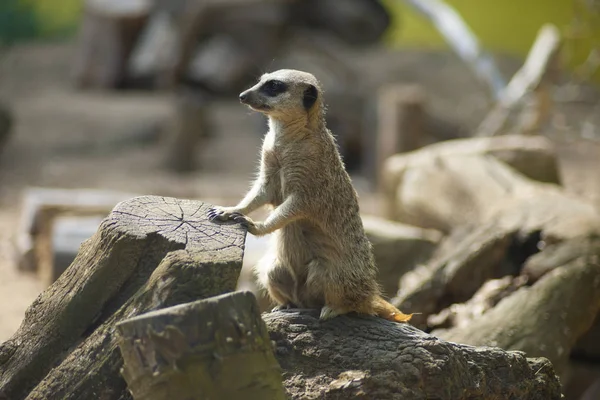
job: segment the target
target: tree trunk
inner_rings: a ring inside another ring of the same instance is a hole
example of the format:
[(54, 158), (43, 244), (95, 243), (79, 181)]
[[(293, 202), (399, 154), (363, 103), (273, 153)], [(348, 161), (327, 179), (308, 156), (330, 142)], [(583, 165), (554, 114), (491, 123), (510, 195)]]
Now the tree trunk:
[(276, 345), (276, 356), (284, 371), (284, 385), (291, 399), (322, 399), (327, 400), (358, 399), (397, 400), (451, 399), (455, 400), (488, 399), (552, 400), (561, 398), (560, 385), (548, 360), (526, 358), (523, 352), (508, 352), (495, 348), (477, 348), (444, 341), (426, 334), (407, 324), (398, 324), (373, 317), (341, 316), (325, 322), (318, 321), (318, 311), (302, 312), (287, 310), (262, 315)]
[(153, 312), (121, 322), (117, 327), (120, 338), (120, 347), (125, 363), (123, 374), (135, 399), (152, 400), (191, 399), (215, 399), (242, 400), (285, 399), (282, 383), (281, 370), (274, 356), (266, 327), (261, 318), (255, 296), (249, 292), (236, 292), (212, 298)]
[(113, 333), (115, 324), (121, 320), (149, 311), (216, 295), (234, 290), (242, 262), (245, 231), (238, 225), (215, 225), (205, 218), (209, 205), (199, 202), (151, 196), (143, 196), (120, 203), (102, 223), (97, 233), (83, 244), (75, 261), (56, 282), (40, 295), (27, 311), (24, 322), (12, 338), (0, 345), (0, 392), (10, 400), (29, 399), (114, 399), (129, 398), (125, 382), (119, 374), (122, 362)]

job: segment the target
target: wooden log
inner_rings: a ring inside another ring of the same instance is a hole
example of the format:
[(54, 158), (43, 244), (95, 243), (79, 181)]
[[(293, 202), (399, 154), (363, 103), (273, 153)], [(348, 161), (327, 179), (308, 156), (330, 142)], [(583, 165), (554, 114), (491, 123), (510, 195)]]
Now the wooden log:
[[(600, 256), (600, 238), (593, 236), (576, 237), (559, 243), (547, 245), (542, 252), (535, 254), (526, 260), (523, 266), (522, 273), (527, 278), (530, 283), (534, 283), (547, 273), (572, 261), (585, 255), (589, 255), (591, 257)], [(600, 355), (600, 350), (597, 354)]]
[(242, 399), (246, 400), (285, 399), (282, 383), (281, 370), (275, 359), (266, 327), (262, 320), (255, 297), (251, 292), (236, 292), (145, 314), (118, 323), (119, 345), (125, 362), (123, 374), (134, 399), (155, 400), (186, 399)]
[(523, 352), (508, 352), (495, 348), (477, 348), (448, 342), (426, 334), (407, 324), (396, 324), (375, 317), (341, 316), (325, 322), (318, 321), (318, 311), (287, 310), (264, 314), (263, 318), (276, 345), (275, 354), (284, 371), (284, 385), (290, 399), (317, 398), (327, 400), (340, 400), (353, 398), (387, 400), (416, 399), (522, 399), (549, 400), (561, 398), (560, 385), (549, 362), (544, 358), (528, 359)]
[(93, 236), (98, 229), (102, 222), (103, 216), (62, 216), (57, 218), (52, 225), (52, 229), (50, 233), (50, 243), (48, 254), (43, 258), (38, 259), (40, 271), (48, 271), (46, 281), (49, 285), (53, 282), (69, 267), (76, 257), (83, 242)]
[(366, 234), (373, 247), (373, 251), (378, 270), (378, 280), (385, 295), (392, 296), (398, 291), (398, 283), (401, 276), (413, 269), (419, 264), (426, 261), (432, 254), (442, 238), (442, 234), (438, 231), (418, 228), (373, 216), (363, 215), (362, 220)]
[(178, 172), (188, 172), (194, 170), (196, 166), (196, 154), (201, 140), (207, 131), (206, 110), (208, 100), (205, 95), (189, 91), (179, 92), (176, 100), (175, 111), (168, 128), (164, 135), (165, 141), (165, 166), (169, 169)]
[(425, 104), (426, 98), (424, 90), (420, 86), (398, 85), (383, 88), (378, 96), (377, 111), (378, 115), (375, 157), (375, 165), (367, 168), (372, 171), (372, 176), (376, 182), (381, 182), (382, 167), (386, 159), (395, 154), (416, 150), (424, 144), (425, 124)]
[[(401, 279), (398, 294), (392, 301), (394, 305), (410, 312), (421, 312), (414, 317), (414, 324), (424, 328), (428, 316), (439, 312), (455, 303), (467, 302), (487, 280), (519, 275), (528, 260), (547, 245), (549, 249), (548, 256), (540, 265), (547, 265), (549, 259), (554, 256), (550, 245), (600, 235), (600, 217), (593, 207), (577, 199), (570, 198), (559, 191), (547, 190), (519, 200), (505, 200), (502, 208), (473, 224), (456, 229), (440, 246), (429, 262), (404, 275)], [(534, 257), (545, 257), (540, 254)]]
[[(562, 203), (572, 203), (576, 210), (582, 210), (594, 214), (592, 207), (563, 191), (559, 186), (540, 183), (527, 178), (505, 164), (492, 157), (456, 153), (444, 154), (435, 157), (436, 153), (423, 151), (419, 156), (430, 155), (436, 158), (421, 158), (411, 159), (409, 155), (403, 160), (398, 157), (391, 161), (402, 161), (404, 165), (399, 164), (395, 177), (388, 176), (385, 186), (385, 195), (387, 216), (395, 220), (412, 225), (439, 230), (448, 233), (457, 227), (486, 221), (509, 202), (528, 201), (534, 196), (560, 198)], [(530, 165), (523, 168), (531, 170), (539, 168), (539, 161), (547, 158), (547, 154), (537, 154), (532, 157)], [(563, 209), (560, 213), (567, 214), (569, 210)], [(553, 175), (550, 171), (545, 175)]]
[(245, 231), (238, 224), (216, 226), (205, 218), (209, 205), (201, 202), (151, 196), (142, 196), (120, 203), (102, 223), (97, 233), (83, 245), (73, 264), (28, 309), (23, 323), (13, 337), (0, 345), (0, 391), (11, 400), (30, 399), (116, 399), (127, 398), (125, 383), (118, 373), (122, 363), (112, 332), (117, 321), (149, 311), (208, 297), (234, 290), (242, 262)]
[(600, 309), (600, 263), (589, 261), (589, 255), (584, 255), (547, 274), (532, 286), (520, 289), (506, 298), (493, 308), (464, 326), (431, 332), (446, 340), (478, 346), (496, 346), (504, 349), (525, 351), (529, 356), (549, 358), (559, 375), (564, 371), (571, 351), (576, 342), (592, 325)]
[[(540, 30), (523, 66), (513, 77), (507, 86), (503, 90), (497, 103), (481, 123), (477, 129), (474, 136), (493, 136), (503, 133), (503, 129), (513, 111), (531, 91), (537, 91), (539, 110), (539, 119), (547, 115), (544, 94), (543, 86), (547, 83), (548, 78), (555, 73), (561, 42), (560, 30), (555, 26), (547, 23)], [(527, 128), (525, 123), (522, 128)]]
[[(472, 181), (476, 176), (489, 188), (496, 180), (493, 173), (483, 170), (472, 170), (473, 166), (467, 166), (466, 160), (458, 170), (454, 171), (444, 160), (450, 157), (461, 158), (468, 156), (490, 156), (506, 164), (525, 176), (536, 181), (551, 183), (560, 183), (559, 168), (555, 148), (548, 139), (541, 137), (528, 137), (512, 135), (488, 138), (456, 139), (428, 146), (413, 152), (395, 155), (387, 159), (382, 169), (381, 183), (380, 187), (384, 202), (384, 215), (388, 218), (412, 225), (421, 226), (418, 214), (403, 212), (412, 203), (418, 204), (422, 198), (429, 198), (431, 202), (452, 202), (451, 209), (443, 208), (438, 204), (431, 209), (441, 214), (450, 213), (447, 222), (456, 212), (456, 207), (464, 207), (464, 199), (447, 193), (465, 191), (465, 195), (474, 198), (487, 199), (482, 202), (487, 210), (490, 201), (496, 201), (494, 196), (487, 196), (485, 192)], [(435, 197), (433, 193), (443, 183), (450, 187), (450, 192), (442, 192), (441, 197)], [(432, 173), (430, 182), (416, 177), (427, 173)], [(501, 184), (492, 189), (497, 193), (505, 192)], [(467, 175), (471, 175), (471, 181), (467, 180)], [(426, 210), (414, 210), (422, 212), (426, 214)], [(426, 226), (432, 228), (441, 229), (435, 226)]]
[(108, 89), (121, 87), (126, 84), (127, 62), (138, 38), (151, 12), (151, 2), (147, 0), (87, 0), (84, 7), (83, 18), (79, 35), (79, 45), (74, 64), (73, 76), (76, 86), (83, 88), (99, 88)]
[(131, 193), (86, 189), (61, 189), (39, 188), (28, 188), (23, 198), (19, 225), (17, 237), (14, 243), (15, 251), (15, 263), (20, 270), (36, 271), (40, 262), (47, 264), (40, 269), (42, 279), (47, 280), (48, 284), (52, 283), (54, 279), (48, 278), (54, 275), (51, 258), (53, 220), (61, 215), (98, 216), (105, 217), (118, 202), (135, 196)]

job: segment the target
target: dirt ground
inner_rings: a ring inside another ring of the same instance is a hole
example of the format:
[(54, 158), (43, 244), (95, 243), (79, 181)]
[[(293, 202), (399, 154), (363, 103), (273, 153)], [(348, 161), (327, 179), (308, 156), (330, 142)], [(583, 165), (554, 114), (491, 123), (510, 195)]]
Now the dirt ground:
[[(211, 106), (215, 136), (199, 148), (201, 168), (197, 172), (183, 176), (167, 172), (160, 167), (164, 152), (161, 144), (129, 145), (128, 137), (168, 118), (172, 111), (171, 100), (168, 95), (141, 93), (79, 93), (70, 86), (69, 67), (74, 48), (71, 43), (21, 45), (0, 56), (0, 99), (9, 104), (16, 116), (16, 125), (11, 139), (0, 156), (0, 342), (11, 336), (18, 327), (27, 307), (44, 288), (34, 275), (17, 271), (12, 243), (17, 232), (21, 199), (26, 188), (33, 186), (72, 188), (103, 188), (143, 194), (156, 194), (199, 199), (218, 204), (234, 203), (248, 186), (248, 181), (253, 175), (264, 122), (261, 118), (247, 111), (235, 101), (220, 101)], [(349, 56), (358, 71), (367, 71), (360, 84), (375, 87), (386, 82), (418, 82), (427, 90), (429, 110), (443, 120), (458, 124), (466, 130), (473, 129), (482, 118), (489, 103), (484, 90), (474, 79), (466, 68), (451, 55), (415, 52), (390, 55), (380, 49)], [(600, 179), (596, 178), (600, 165), (600, 124), (593, 125), (600, 117), (600, 107), (588, 101), (568, 111), (567, 123), (589, 122), (586, 133), (591, 139), (581, 139), (578, 129), (562, 129), (553, 137), (558, 145), (565, 186), (600, 205)], [(355, 182), (361, 195), (363, 211), (377, 213), (376, 198), (366, 190), (364, 182), (357, 176)], [(508, 76), (513, 73), (519, 62), (508, 59), (500, 64)]]

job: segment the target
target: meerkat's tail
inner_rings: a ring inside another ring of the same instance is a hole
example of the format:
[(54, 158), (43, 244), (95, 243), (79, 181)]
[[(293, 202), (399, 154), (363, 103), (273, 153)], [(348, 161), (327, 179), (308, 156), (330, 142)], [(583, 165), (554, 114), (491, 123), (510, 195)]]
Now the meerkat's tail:
[(376, 315), (382, 318), (395, 322), (407, 322), (411, 319), (413, 314), (405, 314), (388, 302), (379, 296), (375, 298), (373, 305), (374, 309)]

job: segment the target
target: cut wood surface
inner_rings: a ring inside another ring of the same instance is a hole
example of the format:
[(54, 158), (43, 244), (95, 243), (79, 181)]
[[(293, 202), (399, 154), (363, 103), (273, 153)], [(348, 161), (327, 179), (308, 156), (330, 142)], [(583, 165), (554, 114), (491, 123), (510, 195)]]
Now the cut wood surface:
[(120, 337), (119, 344), (125, 362), (123, 374), (135, 399), (146, 400), (196, 399), (259, 400), (285, 400), (280, 367), (275, 358), (266, 327), (261, 317), (255, 297), (251, 292), (236, 292), (152, 312), (121, 322), (117, 328)]
[(561, 398), (560, 385), (549, 362), (544, 358), (528, 359), (523, 352), (508, 352), (495, 348), (479, 348), (448, 342), (426, 334), (407, 324), (398, 324), (373, 317), (341, 316), (325, 322), (318, 321), (318, 311), (301, 311), (289, 310), (264, 314), (263, 318), (276, 345), (275, 355), (284, 371), (284, 384), (290, 399), (347, 399), (351, 398), (384, 400), (393, 399), (483, 399), (521, 399), (552, 400)]
[(79, 400), (96, 398), (107, 399), (129, 398), (123, 378), (119, 374), (122, 362), (113, 333), (115, 324), (121, 320), (149, 311), (200, 299), (234, 290), (242, 262), (245, 232), (239, 225), (216, 225), (207, 220), (206, 215), (209, 205), (202, 202), (152, 196), (143, 196), (120, 203), (102, 223), (97, 233), (83, 244), (75, 261), (56, 282), (40, 295), (27, 311), (22, 325), (12, 338), (0, 345), (0, 393), (10, 400), (31, 399)]

